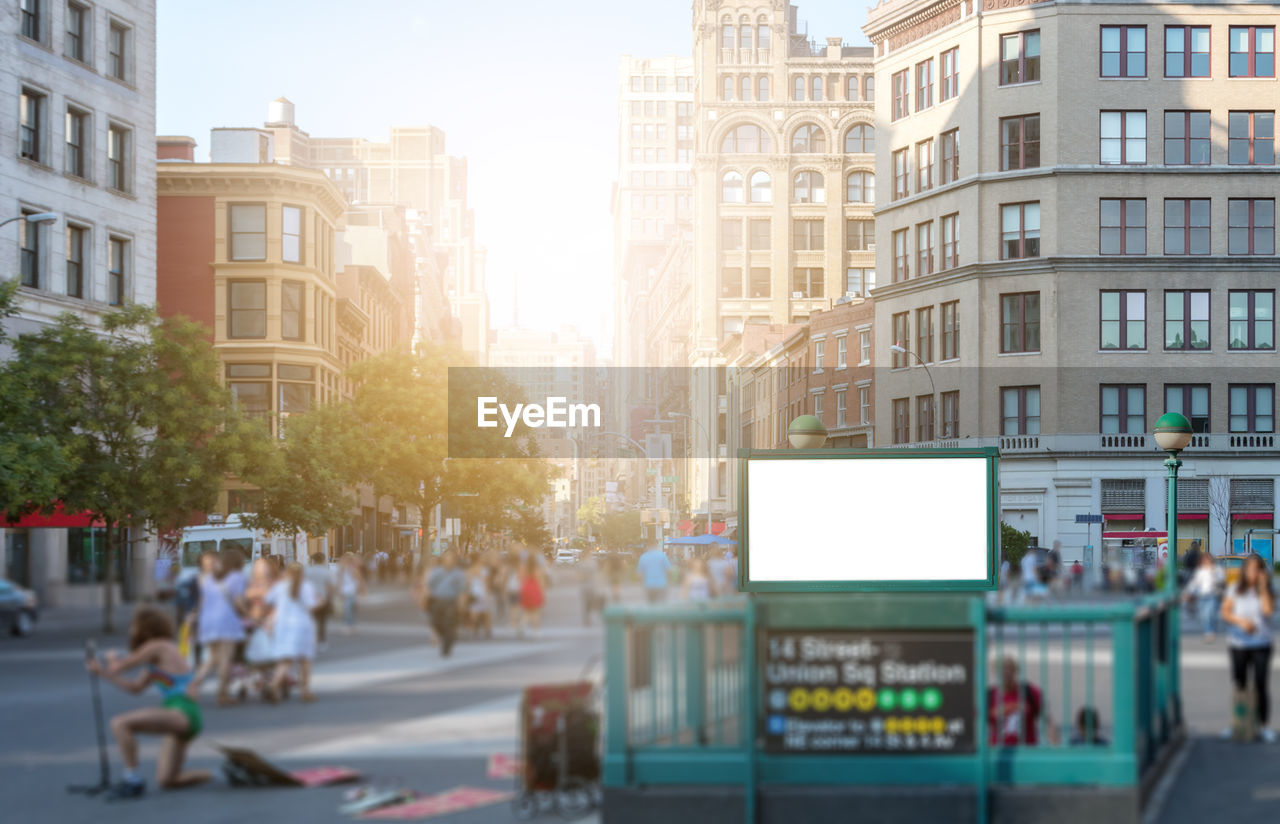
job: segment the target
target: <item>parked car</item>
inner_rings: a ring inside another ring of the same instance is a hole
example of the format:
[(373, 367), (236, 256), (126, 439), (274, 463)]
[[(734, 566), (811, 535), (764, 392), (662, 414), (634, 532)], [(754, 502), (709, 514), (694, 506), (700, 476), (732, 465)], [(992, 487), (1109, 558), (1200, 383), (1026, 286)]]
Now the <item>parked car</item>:
[(553, 562), (558, 565), (569, 565), (577, 562), (581, 554), (580, 550), (568, 548), (562, 548), (557, 551)]
[(8, 624), (11, 634), (18, 636), (27, 636), (33, 629), (38, 616), (37, 599), (35, 593), (4, 579), (0, 579), (0, 625)]

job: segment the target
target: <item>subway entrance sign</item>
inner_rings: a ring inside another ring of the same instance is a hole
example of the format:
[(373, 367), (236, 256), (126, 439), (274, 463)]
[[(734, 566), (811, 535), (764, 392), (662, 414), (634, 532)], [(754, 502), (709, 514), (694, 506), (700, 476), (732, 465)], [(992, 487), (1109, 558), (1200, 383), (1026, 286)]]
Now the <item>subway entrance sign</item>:
[(750, 592), (843, 592), (858, 591), (971, 592), (994, 591), (998, 585), (999, 518), (998, 451), (994, 448), (886, 449), (741, 450), (739, 493), (740, 589)]
[(759, 636), (762, 679), (761, 734), (766, 751), (775, 753), (908, 754), (974, 753), (976, 721), (973, 630), (937, 630), (882, 631), (762, 629)]

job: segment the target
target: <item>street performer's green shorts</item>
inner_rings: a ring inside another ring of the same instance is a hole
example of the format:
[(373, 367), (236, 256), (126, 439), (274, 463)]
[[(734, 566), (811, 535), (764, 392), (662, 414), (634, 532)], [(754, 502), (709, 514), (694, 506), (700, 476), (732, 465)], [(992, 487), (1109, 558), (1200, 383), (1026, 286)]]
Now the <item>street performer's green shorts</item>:
[(187, 741), (192, 740), (198, 736), (202, 730), (203, 725), (202, 712), (197, 702), (185, 694), (170, 696), (164, 700), (162, 706), (167, 709), (176, 710), (186, 717), (188, 724), (188, 731), (181, 737)]

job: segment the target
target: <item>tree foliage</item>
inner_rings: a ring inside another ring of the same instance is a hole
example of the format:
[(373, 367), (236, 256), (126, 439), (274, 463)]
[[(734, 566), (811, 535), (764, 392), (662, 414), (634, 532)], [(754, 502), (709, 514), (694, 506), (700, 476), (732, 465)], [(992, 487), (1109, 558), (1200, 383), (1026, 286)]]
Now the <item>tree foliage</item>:
[(643, 531), (641, 513), (637, 510), (623, 510), (608, 513), (603, 516), (600, 532), (601, 542), (612, 549), (624, 549), (643, 543)]
[(593, 535), (599, 531), (604, 519), (605, 504), (602, 496), (591, 496), (584, 501), (577, 511), (578, 533), (583, 536)]
[(1001, 551), (1004, 559), (1008, 560), (1012, 567), (1017, 568), (1023, 557), (1031, 546), (1031, 534), (1026, 531), (1021, 531), (1006, 523), (1001, 522)]

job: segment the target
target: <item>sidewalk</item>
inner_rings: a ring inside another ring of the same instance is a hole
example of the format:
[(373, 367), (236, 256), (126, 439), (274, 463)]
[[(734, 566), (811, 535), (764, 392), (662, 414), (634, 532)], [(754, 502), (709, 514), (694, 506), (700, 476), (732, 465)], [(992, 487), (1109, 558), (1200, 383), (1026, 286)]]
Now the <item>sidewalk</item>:
[(1242, 744), (1218, 738), (1199, 736), (1191, 739), (1180, 763), (1173, 764), (1169, 779), (1157, 791), (1145, 820), (1147, 824), (1200, 824), (1204, 822), (1219, 821), (1246, 824), (1280, 821), (1280, 747), (1260, 744)]

